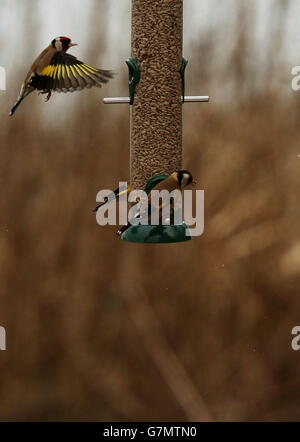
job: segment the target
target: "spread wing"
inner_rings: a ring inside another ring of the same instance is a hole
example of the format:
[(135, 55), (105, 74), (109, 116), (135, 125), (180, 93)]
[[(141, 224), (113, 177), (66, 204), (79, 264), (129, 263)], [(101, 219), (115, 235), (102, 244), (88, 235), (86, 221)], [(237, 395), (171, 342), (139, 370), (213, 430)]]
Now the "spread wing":
[(44, 68), (40, 73), (35, 73), (30, 82), (28, 87), (33, 87), (39, 90), (43, 91), (72, 92), (76, 90), (81, 90), (85, 88), (89, 88), (93, 86), (100, 87), (103, 83), (107, 83), (113, 77), (113, 73), (111, 71), (98, 69), (80, 61), (75, 57), (69, 54), (57, 52), (53, 57), (49, 65)]

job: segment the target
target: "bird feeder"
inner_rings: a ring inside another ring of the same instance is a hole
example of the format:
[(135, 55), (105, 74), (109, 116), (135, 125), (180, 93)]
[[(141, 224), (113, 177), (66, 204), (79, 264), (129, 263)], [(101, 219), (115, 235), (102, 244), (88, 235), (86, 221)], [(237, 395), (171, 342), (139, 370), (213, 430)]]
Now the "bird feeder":
[[(129, 103), (131, 108), (130, 151), (130, 190), (145, 189), (147, 193), (161, 180), (175, 171), (183, 168), (182, 133), (182, 106), (184, 102), (209, 102), (209, 96), (185, 96), (185, 69), (188, 62), (182, 56), (183, 24), (183, 0), (132, 0), (132, 23), (131, 56), (126, 62), (129, 70), (129, 97), (104, 98), (104, 103), (108, 104)], [(190, 240), (186, 225), (183, 223), (179, 225), (157, 226), (145, 225), (130, 226), (122, 235), (122, 239), (127, 241), (147, 243), (177, 242)]]

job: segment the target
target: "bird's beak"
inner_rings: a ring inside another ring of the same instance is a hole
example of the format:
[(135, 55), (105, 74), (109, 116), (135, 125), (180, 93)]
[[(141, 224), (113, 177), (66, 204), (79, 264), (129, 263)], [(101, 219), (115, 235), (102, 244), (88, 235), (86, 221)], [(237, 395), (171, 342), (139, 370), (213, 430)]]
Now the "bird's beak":
[(79, 45), (76, 43), (71, 42), (69, 45), (69, 47)]

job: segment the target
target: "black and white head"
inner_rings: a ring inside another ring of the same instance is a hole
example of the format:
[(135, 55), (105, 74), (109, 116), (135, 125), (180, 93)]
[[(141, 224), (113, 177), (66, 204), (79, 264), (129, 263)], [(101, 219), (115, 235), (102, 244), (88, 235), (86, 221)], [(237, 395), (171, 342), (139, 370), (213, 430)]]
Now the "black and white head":
[(175, 172), (174, 172), (180, 188), (182, 189), (183, 188), (194, 181), (193, 180), (192, 174), (185, 170), (179, 170)]
[(53, 39), (51, 43), (53, 48), (54, 48), (59, 52), (65, 52), (71, 47), (77, 45), (77, 43), (72, 43), (70, 38), (61, 36), (54, 39)]

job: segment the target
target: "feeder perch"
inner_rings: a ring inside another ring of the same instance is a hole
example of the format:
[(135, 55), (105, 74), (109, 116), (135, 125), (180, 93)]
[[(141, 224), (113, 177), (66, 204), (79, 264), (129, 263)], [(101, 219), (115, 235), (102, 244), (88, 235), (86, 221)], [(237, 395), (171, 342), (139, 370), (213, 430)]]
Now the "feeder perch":
[[(128, 97), (105, 97), (107, 98), (103, 98), (103, 103), (106, 104), (130, 104), (130, 98)], [(187, 96), (183, 97), (183, 95), (181, 98), (182, 102), (186, 102), (184, 103), (191, 102), (209, 102), (211, 97), (207, 96)]]

